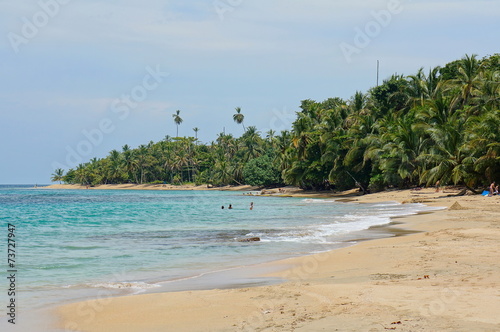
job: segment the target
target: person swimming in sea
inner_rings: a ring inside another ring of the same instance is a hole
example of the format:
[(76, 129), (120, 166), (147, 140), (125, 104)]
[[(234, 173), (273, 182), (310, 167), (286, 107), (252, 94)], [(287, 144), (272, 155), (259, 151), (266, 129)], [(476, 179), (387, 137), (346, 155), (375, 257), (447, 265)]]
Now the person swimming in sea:
[(232, 205), (230, 203), (228, 209), (232, 209)]

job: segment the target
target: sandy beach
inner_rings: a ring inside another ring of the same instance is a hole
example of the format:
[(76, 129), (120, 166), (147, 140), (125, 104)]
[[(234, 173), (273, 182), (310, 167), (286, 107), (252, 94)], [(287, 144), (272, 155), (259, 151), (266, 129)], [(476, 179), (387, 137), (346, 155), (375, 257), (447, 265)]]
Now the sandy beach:
[[(77, 331), (388, 331), (500, 331), (500, 226), (500, 197), (466, 196), (448, 197), (453, 191), (435, 193), (434, 189), (417, 190), (391, 191), (363, 196), (332, 196), (355, 203), (391, 201), (406, 202), (417, 202), (445, 208), (437, 212), (396, 219), (391, 227), (396, 235), (398, 229), (421, 231), (414, 234), (360, 242), (356, 245), (319, 254), (280, 261), (268, 264), (276, 270), (272, 275), (286, 279), (284, 283), (269, 286), (150, 294), (111, 298), (104, 296), (99, 299), (64, 305), (54, 310), (57, 321), (55, 328)], [(279, 194), (288, 195), (305, 194), (291, 189)], [(268, 193), (276, 195), (277, 189)]]

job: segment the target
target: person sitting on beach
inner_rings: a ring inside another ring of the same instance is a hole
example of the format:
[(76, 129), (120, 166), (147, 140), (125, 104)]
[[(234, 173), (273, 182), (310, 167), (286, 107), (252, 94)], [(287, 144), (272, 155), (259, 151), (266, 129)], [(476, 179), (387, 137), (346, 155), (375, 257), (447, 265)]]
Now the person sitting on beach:
[[(493, 196), (495, 193), (495, 184), (496, 184), (494, 180), (491, 184), (489, 190), (490, 188), (490, 196)], [(496, 190), (497, 192), (498, 194), (498, 190)]]

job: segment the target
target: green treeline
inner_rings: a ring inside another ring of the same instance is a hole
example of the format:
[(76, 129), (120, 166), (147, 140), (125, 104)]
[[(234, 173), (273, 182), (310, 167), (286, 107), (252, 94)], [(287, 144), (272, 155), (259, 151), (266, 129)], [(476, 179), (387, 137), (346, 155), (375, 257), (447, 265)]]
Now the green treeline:
[[(195, 137), (170, 138), (133, 149), (126, 145), (120, 151), (114, 150), (105, 158), (92, 160), (66, 172), (59, 169), (53, 175), (52, 180), (83, 184), (144, 183), (167, 183), (178, 184), (188, 182), (218, 185), (237, 184), (267, 185), (286, 184), (317, 190), (329, 188), (346, 189), (357, 186), (374, 191), (390, 187), (402, 188), (419, 185), (455, 184), (478, 187), (500, 179), (500, 54), (480, 59), (471, 55), (443, 66), (431, 69), (427, 72), (422, 69), (410, 76), (395, 75), (365, 93), (358, 92), (350, 99), (331, 98), (322, 102), (303, 100), (290, 131), (260, 133), (256, 127), (249, 126), (241, 137), (221, 133), (211, 144), (202, 144)], [(243, 113), (237, 107), (233, 120), (243, 125)], [(182, 121), (178, 111), (173, 117), (178, 126)]]

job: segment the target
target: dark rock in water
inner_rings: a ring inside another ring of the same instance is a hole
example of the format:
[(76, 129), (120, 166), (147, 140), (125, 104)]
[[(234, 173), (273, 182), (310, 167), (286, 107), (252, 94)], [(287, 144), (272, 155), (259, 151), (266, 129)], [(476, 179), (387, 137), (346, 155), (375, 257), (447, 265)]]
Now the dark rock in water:
[(260, 241), (260, 238), (258, 237), (253, 237), (251, 238), (239, 239), (238, 242), (256, 242)]

